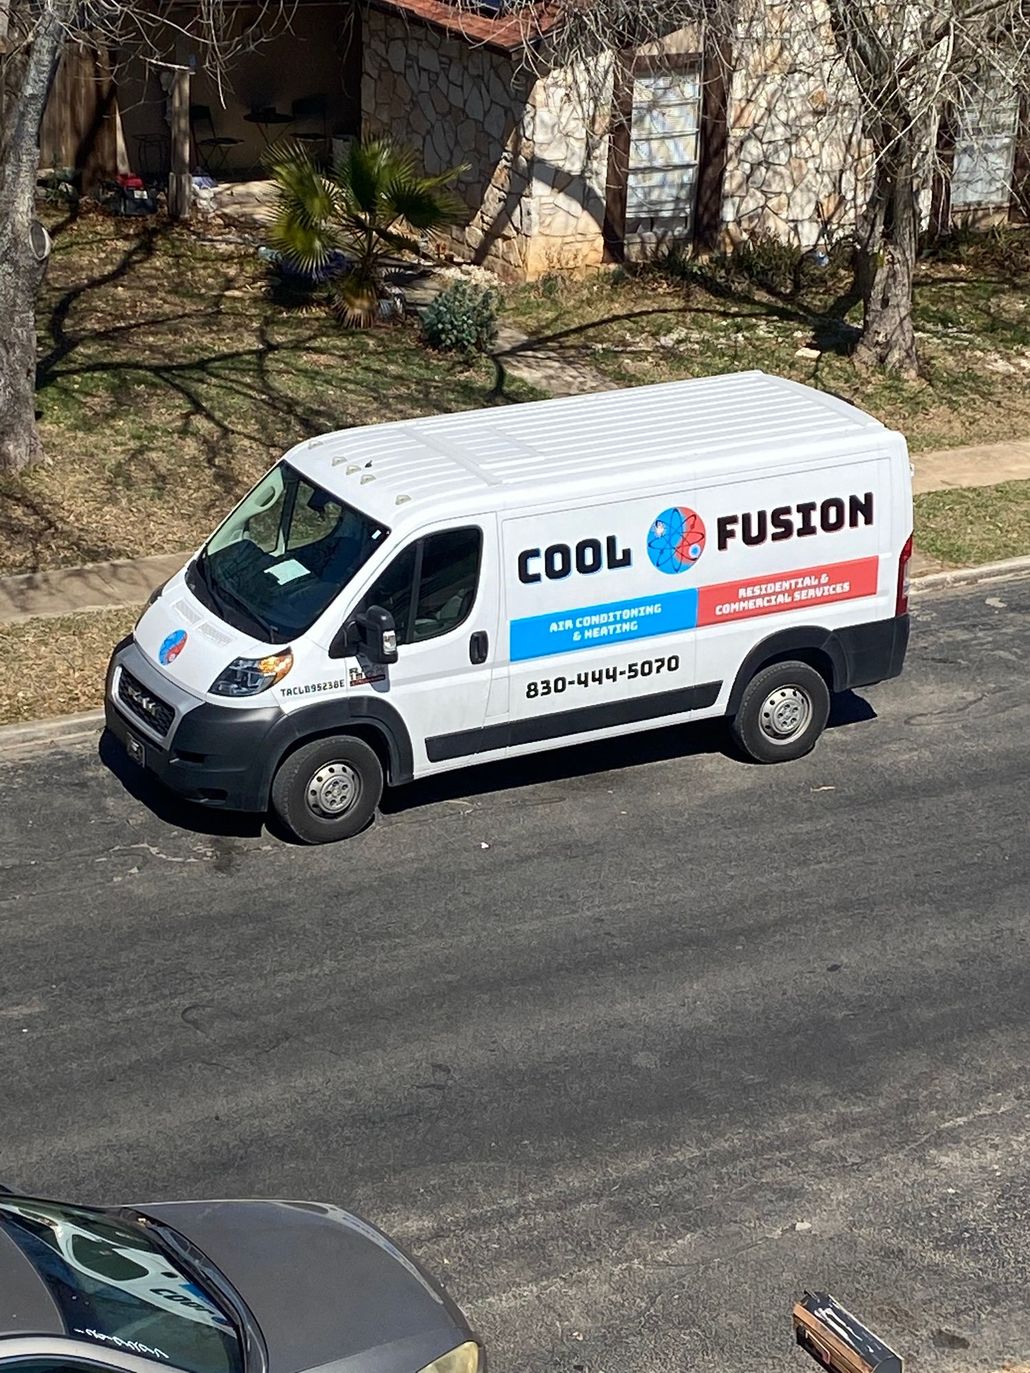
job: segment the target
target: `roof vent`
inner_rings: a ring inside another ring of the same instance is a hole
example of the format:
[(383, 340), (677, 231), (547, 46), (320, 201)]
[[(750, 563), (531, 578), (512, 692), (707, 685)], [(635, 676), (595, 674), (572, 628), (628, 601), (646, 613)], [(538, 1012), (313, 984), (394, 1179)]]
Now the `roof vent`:
[(363, 476), (362, 475), (360, 484), (363, 485), (374, 481), (376, 478), (374, 474), (367, 474)]
[(411, 498), (410, 495), (405, 494), (401, 494), (396, 497), (395, 504), (398, 506), (410, 502)]

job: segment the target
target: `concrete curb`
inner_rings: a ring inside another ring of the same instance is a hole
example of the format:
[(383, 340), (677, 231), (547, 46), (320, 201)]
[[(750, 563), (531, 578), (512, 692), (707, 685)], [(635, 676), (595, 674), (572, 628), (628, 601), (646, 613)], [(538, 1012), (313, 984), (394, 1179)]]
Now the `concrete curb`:
[[(104, 711), (99, 709), (90, 712), (4, 726), (0, 726), (0, 758), (7, 758), (45, 746), (74, 741), (101, 732), (104, 724)], [(970, 568), (932, 573), (913, 579), (911, 592), (916, 593), (983, 581), (998, 580), (1025, 572), (1030, 573), (1030, 555)]]
[(919, 592), (994, 579), (1001, 579), (1024, 572), (1030, 572), (1030, 554), (1002, 561), (979, 565), (972, 567), (935, 572), (912, 578), (912, 592)]
[(42, 747), (75, 741), (101, 732), (104, 724), (104, 710), (99, 710), (41, 720), (13, 724), (0, 727), (0, 758), (9, 757), (23, 751), (32, 752)]

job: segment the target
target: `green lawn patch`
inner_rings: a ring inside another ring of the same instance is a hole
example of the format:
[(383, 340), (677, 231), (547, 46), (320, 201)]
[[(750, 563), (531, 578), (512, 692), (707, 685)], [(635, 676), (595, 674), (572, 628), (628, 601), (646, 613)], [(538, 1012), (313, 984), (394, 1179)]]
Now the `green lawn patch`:
[(917, 496), (914, 501), (916, 541), (923, 552), (949, 566), (958, 567), (982, 564), (1030, 554), (1030, 480), (1008, 482), (988, 487), (938, 491)]
[[(804, 381), (848, 399), (906, 434), (913, 452), (1030, 436), (1030, 232), (1011, 231), (1011, 242), (988, 237), (963, 244), (960, 252), (919, 263), (914, 305), (924, 373), (918, 381), (856, 372), (848, 356), (861, 314), (857, 307), (841, 320), (834, 304), (849, 284), (846, 272), (810, 275), (797, 297), (785, 286), (772, 291), (715, 266), (687, 262), (630, 273), (616, 271), (580, 282), (550, 278), (508, 293), (507, 318), (542, 344), (581, 364), (589, 364), (619, 384), (630, 385), (755, 368)], [(799, 349), (819, 348), (818, 358), (796, 356)]]

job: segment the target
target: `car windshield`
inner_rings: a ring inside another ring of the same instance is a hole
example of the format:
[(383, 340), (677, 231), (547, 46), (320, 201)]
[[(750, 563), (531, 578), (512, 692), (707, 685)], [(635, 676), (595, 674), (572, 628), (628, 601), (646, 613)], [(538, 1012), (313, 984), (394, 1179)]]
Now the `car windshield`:
[(24, 1198), (0, 1197), (0, 1228), (14, 1240), (46, 1285), (59, 1310), (68, 1336), (198, 1373), (242, 1373), (244, 1364), (241, 1342), (235, 1326), (207, 1291), (153, 1240), (144, 1228), (104, 1213)]
[(215, 532), (191, 570), (190, 588), (226, 620), (272, 643), (283, 643), (308, 629), (379, 546), (390, 531), (305, 478), (287, 462), (274, 467)]

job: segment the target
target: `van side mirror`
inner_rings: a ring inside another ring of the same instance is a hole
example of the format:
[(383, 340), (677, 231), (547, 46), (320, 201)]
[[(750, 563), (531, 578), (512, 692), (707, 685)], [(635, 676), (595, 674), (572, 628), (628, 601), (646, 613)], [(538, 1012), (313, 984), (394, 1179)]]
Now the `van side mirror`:
[(363, 612), (359, 612), (346, 622), (334, 638), (329, 650), (330, 658), (343, 658), (360, 652), (371, 663), (378, 665), (390, 665), (397, 661), (397, 634), (394, 618), (390, 612), (379, 606), (372, 606)]
[(368, 608), (363, 618), (365, 623), (362, 627), (364, 631), (365, 651), (370, 662), (382, 665), (388, 665), (396, 663), (398, 657), (397, 636), (395, 622), (391, 613), (382, 607), (374, 605)]

